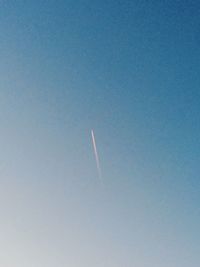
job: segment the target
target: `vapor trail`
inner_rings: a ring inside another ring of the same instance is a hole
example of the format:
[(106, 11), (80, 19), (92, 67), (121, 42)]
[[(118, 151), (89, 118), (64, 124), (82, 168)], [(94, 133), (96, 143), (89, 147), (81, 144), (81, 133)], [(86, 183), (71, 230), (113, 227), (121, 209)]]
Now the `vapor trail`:
[(96, 163), (98, 174), (99, 178), (101, 181), (102, 183), (102, 177), (101, 170), (100, 166), (98, 153), (97, 150), (95, 138), (93, 130), (91, 130), (92, 141), (94, 152)]

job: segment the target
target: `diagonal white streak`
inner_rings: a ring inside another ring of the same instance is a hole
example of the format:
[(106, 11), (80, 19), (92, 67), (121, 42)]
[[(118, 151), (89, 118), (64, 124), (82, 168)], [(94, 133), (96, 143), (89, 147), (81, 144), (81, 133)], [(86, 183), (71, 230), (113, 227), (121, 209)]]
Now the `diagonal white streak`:
[(92, 141), (94, 152), (96, 162), (98, 174), (100, 180), (102, 181), (101, 169), (100, 167), (99, 158), (97, 150), (95, 138), (93, 130), (91, 130), (92, 140)]

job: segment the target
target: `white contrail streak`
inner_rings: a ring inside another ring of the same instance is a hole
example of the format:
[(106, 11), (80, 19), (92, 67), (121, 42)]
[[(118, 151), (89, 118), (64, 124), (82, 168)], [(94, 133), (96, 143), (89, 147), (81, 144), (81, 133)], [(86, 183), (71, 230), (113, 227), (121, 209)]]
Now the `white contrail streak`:
[(99, 178), (101, 181), (102, 183), (102, 177), (101, 170), (100, 166), (98, 153), (97, 150), (95, 138), (93, 130), (91, 130), (92, 141), (94, 152), (96, 163), (98, 174)]

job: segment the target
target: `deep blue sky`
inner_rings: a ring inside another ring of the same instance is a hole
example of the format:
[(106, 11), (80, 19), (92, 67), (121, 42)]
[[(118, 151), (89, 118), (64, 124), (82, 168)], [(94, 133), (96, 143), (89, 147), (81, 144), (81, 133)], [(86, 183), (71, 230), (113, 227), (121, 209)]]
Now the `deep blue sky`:
[[(199, 1), (86, 1), (50, 1), (0, 1), (0, 120), (1, 124), (0, 181), (1, 210), (0, 221), (0, 265), (7, 267), (29, 266), (46, 267), (60, 266), (79, 267), (133, 267), (195, 267), (200, 265), (200, 236), (199, 232), (200, 218), (200, 163), (200, 143), (199, 139), (200, 125), (200, 48), (199, 17), (200, 7)], [(91, 142), (91, 128), (95, 131), (102, 172), (103, 186), (98, 178)]]

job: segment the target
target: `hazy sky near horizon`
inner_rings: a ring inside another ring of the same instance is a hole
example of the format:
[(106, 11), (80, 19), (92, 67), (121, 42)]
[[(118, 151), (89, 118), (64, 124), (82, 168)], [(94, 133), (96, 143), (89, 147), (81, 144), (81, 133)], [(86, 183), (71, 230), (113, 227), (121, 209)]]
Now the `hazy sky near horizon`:
[[(0, 3), (0, 176), (0, 265), (6, 267), (157, 267), (200, 267), (200, 141), (199, 137), (200, 129), (200, 35), (199, 31), (200, 19), (200, 1), (143, 1), (104, 1), (63, 0), (33, 1), (15, 1), (11, 0)], [(92, 146), (91, 129), (94, 129), (102, 172), (103, 185), (99, 180)]]

